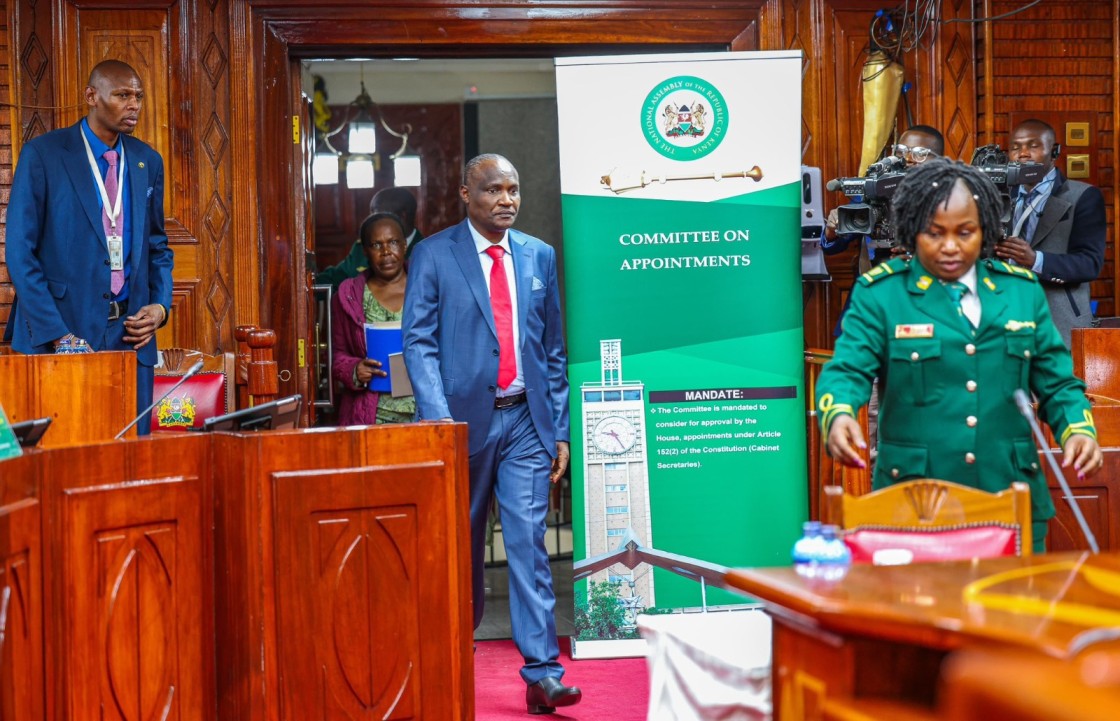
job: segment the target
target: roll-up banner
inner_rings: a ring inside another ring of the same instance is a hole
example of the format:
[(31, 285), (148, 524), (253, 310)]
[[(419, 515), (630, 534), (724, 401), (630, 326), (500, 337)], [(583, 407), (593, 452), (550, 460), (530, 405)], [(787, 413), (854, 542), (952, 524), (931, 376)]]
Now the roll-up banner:
[(576, 584), (575, 657), (626, 654), (620, 639), (635, 639), (638, 614), (741, 604), (745, 599), (712, 586), (709, 566), (783, 565), (807, 515), (806, 453), (801, 282), (801, 53), (786, 51), (565, 58), (556, 60), (569, 367), (572, 395), (573, 526)]

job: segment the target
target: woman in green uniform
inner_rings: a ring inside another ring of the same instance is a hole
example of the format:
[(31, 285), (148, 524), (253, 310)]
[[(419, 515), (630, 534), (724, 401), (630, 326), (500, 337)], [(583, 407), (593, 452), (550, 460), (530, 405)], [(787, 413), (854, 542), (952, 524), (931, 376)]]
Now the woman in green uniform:
[(913, 478), (940, 478), (991, 492), (1001, 491), (1017, 480), (1030, 484), (1035, 551), (1042, 551), (1048, 521), (1055, 514), (1029, 426), (1016, 407), (1012, 392), (1021, 388), (1035, 395), (1040, 413), (1063, 447), (1063, 467), (1073, 467), (1080, 479), (1096, 472), (1104, 464), (1083, 383), (1072, 375), (1072, 360), (1051, 320), (1045, 296), (1032, 271), (994, 259), (978, 260), (1001, 236), (1001, 200), (994, 186), (980, 170), (959, 162), (934, 159), (909, 170), (892, 199), (892, 219), (897, 240), (913, 254), (912, 259), (893, 258), (857, 279), (832, 361), (824, 367), (818, 382), (818, 412), (829, 455), (848, 466), (865, 467), (860, 451), (867, 447), (854, 415), (868, 399), (873, 379), (880, 377), (879, 443), (872, 484), (875, 489)]

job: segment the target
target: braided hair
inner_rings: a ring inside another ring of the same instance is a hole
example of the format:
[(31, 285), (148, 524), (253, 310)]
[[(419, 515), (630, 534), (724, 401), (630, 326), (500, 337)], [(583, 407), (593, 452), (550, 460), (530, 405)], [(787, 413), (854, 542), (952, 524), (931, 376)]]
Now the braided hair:
[(992, 246), (1002, 238), (1004, 231), (1001, 220), (1003, 201), (995, 185), (980, 169), (964, 163), (943, 158), (931, 158), (925, 162), (910, 168), (891, 198), (891, 220), (896, 239), (907, 251), (914, 252), (918, 234), (926, 230), (939, 205), (946, 205), (956, 183), (961, 180), (969, 190), (976, 202), (983, 238), (982, 257), (989, 257)]

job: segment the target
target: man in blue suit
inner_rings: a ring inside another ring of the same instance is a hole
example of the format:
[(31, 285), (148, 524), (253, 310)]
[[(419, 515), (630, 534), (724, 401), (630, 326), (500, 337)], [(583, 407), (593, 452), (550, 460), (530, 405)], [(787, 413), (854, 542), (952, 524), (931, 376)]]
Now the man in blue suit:
[(467, 161), (459, 194), (466, 205), (467, 219), (418, 243), (411, 257), (402, 324), (405, 359), (421, 421), (464, 421), (468, 424), (474, 620), (476, 629), (483, 616), (483, 568), (486, 522), (492, 495), (497, 497), (509, 569), (512, 634), (525, 662), (521, 670), (529, 714), (543, 714), (580, 701), (580, 689), (563, 685), (553, 610), (556, 602), (544, 539), (550, 486), (563, 476), (569, 461), (569, 418), (566, 356), (562, 331), (555, 251), (546, 243), (512, 229), (520, 204), (518, 172), (505, 157), (488, 153)]
[[(11, 190), (7, 219), (6, 259), (17, 297), (6, 327), (5, 338), (17, 352), (32, 354), (110, 350), (136, 350), (138, 364), (137, 411), (151, 404), (157, 351), (153, 335), (166, 322), (171, 302), (173, 254), (164, 229), (162, 157), (148, 145), (132, 137), (144, 95), (139, 76), (127, 63), (108, 59), (93, 68), (85, 92), (88, 116), (71, 127), (56, 130), (30, 141), (21, 151)], [(146, 435), (151, 423), (140, 421), (139, 432)]]

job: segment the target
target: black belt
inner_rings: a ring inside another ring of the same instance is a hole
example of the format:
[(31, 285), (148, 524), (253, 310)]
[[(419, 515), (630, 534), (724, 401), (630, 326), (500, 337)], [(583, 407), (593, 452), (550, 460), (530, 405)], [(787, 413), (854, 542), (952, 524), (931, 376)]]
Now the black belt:
[(108, 320), (112, 321), (117, 319), (126, 313), (127, 308), (125, 303), (116, 301), (109, 301), (109, 311)]
[(494, 404), (495, 409), (504, 409), (511, 408), (526, 402), (527, 398), (525, 391), (517, 394), (508, 396), (495, 397)]

